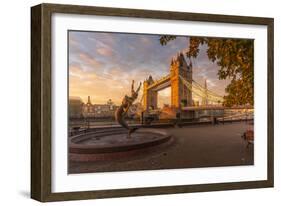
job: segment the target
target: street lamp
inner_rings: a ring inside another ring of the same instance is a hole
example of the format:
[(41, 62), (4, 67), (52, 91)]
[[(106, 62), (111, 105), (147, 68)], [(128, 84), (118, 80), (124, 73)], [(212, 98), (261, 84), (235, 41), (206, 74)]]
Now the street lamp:
[(90, 128), (90, 105), (88, 104), (86, 104), (86, 111), (84, 116), (85, 116), (87, 127), (85, 131), (89, 130)]
[(91, 129), (90, 128), (90, 109), (91, 105), (90, 96), (88, 96), (88, 101), (86, 105), (87, 111), (87, 116), (86, 114), (87, 120), (87, 130)]

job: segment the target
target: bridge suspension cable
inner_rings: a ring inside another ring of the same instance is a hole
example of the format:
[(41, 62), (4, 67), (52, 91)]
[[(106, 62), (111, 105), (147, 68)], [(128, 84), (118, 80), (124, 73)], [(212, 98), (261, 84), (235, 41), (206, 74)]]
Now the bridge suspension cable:
[(213, 92), (212, 91), (205, 88), (194, 80), (192, 80), (195, 85), (196, 83), (196, 87), (197, 86), (202, 90), (207, 90), (207, 93), (211, 95), (219, 98), (223, 98), (223, 97)]
[(183, 83), (190, 91), (203, 98), (205, 98), (209, 101), (214, 102), (223, 102), (223, 97), (203, 87), (198, 83), (193, 80), (192, 83), (191, 83), (186, 80), (181, 76), (180, 77), (180, 78)]

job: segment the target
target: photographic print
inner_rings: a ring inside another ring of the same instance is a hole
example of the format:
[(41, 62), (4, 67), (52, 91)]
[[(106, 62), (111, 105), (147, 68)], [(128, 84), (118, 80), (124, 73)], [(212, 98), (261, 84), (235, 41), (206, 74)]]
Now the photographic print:
[(254, 163), (254, 39), (189, 36), (179, 36), (155, 34), (141, 34), (68, 30), (68, 174), (83, 173), (192, 168), (251, 165)]
[(31, 8), (31, 197), (42, 202), (136, 196), (260, 188), (273, 187), (274, 183), (274, 47), (274, 18), (180, 12), (100, 7), (75, 5), (41, 4)]

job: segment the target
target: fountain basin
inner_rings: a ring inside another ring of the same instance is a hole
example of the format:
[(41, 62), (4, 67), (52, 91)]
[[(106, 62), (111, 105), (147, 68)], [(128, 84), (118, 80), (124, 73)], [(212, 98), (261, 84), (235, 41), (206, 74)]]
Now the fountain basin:
[(74, 136), (70, 138), (69, 143), (69, 156), (70, 160), (75, 161), (90, 161), (107, 160), (117, 158), (124, 157), (145, 152), (145, 150), (169, 142), (171, 139), (171, 135), (166, 132), (165, 130), (149, 128), (141, 128), (137, 130), (131, 134), (131, 138), (128, 138), (127, 134), (127, 130), (120, 128), (108, 128), (106, 129), (101, 129), (91, 132)]

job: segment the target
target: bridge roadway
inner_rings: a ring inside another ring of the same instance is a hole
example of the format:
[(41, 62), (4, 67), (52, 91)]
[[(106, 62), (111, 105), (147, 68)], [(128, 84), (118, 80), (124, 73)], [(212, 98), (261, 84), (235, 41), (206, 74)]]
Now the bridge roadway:
[(205, 106), (193, 106), (183, 107), (182, 110), (196, 111), (201, 110), (224, 110), (228, 109), (231, 110), (248, 109), (253, 109), (253, 106), (239, 106), (227, 107), (220, 105), (207, 105)]
[(166, 75), (168, 76), (165, 76), (157, 80), (147, 88), (147, 90), (151, 89), (155, 91), (158, 91), (166, 88), (170, 86), (171, 86), (170, 77), (170, 75)]

